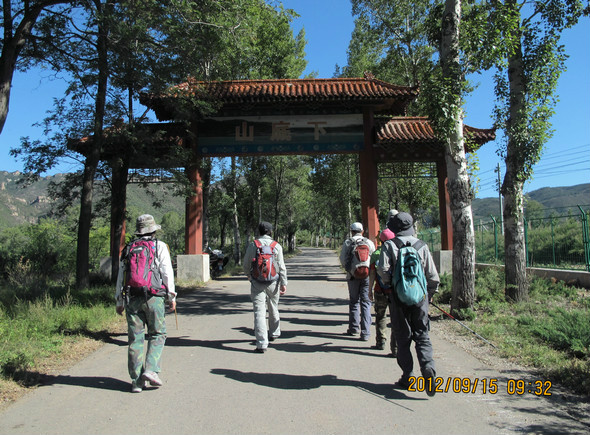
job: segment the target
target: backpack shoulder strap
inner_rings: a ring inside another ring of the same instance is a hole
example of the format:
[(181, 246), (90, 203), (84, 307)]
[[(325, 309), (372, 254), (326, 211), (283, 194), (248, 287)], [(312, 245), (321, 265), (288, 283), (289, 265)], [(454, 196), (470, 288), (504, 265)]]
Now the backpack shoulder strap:
[(397, 246), (398, 250), (402, 250), (400, 249), (405, 246), (404, 242), (403, 241), (396, 237), (392, 239), (391, 239), (393, 243)]
[(261, 243), (258, 239), (254, 239), (254, 243), (257, 248), (261, 248), (262, 244)]
[(278, 243), (278, 242), (273, 240), (270, 245), (272, 251), (274, 252), (275, 248)]

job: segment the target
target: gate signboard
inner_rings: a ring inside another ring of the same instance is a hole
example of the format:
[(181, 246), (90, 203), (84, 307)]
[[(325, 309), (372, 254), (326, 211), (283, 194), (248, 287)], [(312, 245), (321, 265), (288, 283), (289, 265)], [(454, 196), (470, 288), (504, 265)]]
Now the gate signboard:
[(277, 154), (294, 153), (299, 154), (322, 153), (357, 152), (362, 151), (364, 143), (362, 114), (326, 114), (322, 115), (252, 116), (214, 117), (198, 127), (198, 149), (202, 156), (244, 155), (261, 154)]

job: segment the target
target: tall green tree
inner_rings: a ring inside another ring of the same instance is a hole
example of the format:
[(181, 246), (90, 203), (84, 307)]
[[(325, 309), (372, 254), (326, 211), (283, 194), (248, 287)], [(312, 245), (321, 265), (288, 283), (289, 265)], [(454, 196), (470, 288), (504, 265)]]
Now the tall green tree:
[(578, 0), (555, 0), (544, 2), (531, 2), (511, 0), (491, 2), (492, 10), (485, 42), (487, 46), (497, 47), (496, 55), (498, 72), (495, 77), (497, 104), (495, 110), (496, 123), (504, 130), (506, 140), (500, 152), (506, 162), (506, 171), (501, 189), (504, 199), (503, 215), (505, 228), (505, 266), (506, 295), (509, 300), (520, 301), (528, 299), (528, 283), (526, 275), (526, 261), (523, 217), (524, 213), (523, 185), (533, 174), (533, 165), (539, 161), (544, 145), (552, 135), (550, 120), (556, 100), (555, 91), (560, 74), (565, 68), (564, 63), (566, 56), (559, 42), (562, 31), (575, 24), (583, 12), (582, 2)]
[(36, 39), (35, 30), (38, 20), (46, 15), (61, 14), (69, 14), (70, 6), (74, 1), (59, 0), (19, 1), (3, 0), (0, 18), (3, 34), (0, 43), (1, 52), (0, 57), (0, 135), (3, 129), (8, 113), (11, 90), (14, 73), (18, 68), (25, 70), (30, 66), (30, 54), (26, 51), (27, 44), (32, 45)]
[[(137, 1), (88, 0), (78, 2), (76, 13), (45, 17), (42, 28), (45, 33), (35, 48), (39, 59), (44, 58), (57, 70), (68, 73), (71, 80), (66, 97), (57, 103), (55, 114), (48, 119), (48, 125), (53, 125), (54, 135), (46, 142), (26, 143), (15, 153), (29, 153), (28, 166), (39, 174), (57, 163), (59, 157), (70, 156), (64, 131), (75, 137), (92, 136), (84, 164), (78, 239), (77, 285), (83, 287), (88, 283), (87, 236), (91, 226), (93, 181), (101, 164), (100, 157), (105, 138), (104, 125), (118, 125), (115, 120), (122, 116), (128, 127), (111, 129), (120, 133), (117, 140), (124, 138), (140, 152), (148, 138), (138, 136), (143, 115), (135, 113), (135, 102), (139, 91), (147, 87), (155, 91), (183, 80), (190, 74), (197, 79), (223, 79), (244, 78), (251, 74), (266, 75), (266, 55), (276, 50), (283, 55), (288, 48), (295, 52), (291, 57), (285, 55), (284, 62), (274, 66), (283, 68), (271, 73), (288, 74), (302, 70), (305, 65), (303, 54), (304, 38), (295, 40), (285, 27), (289, 27), (292, 12), (270, 7), (261, 0), (185, 2), (181, 0), (157, 1)], [(207, 107), (191, 100), (184, 121), (191, 122)], [(265, 26), (273, 27), (275, 33), (261, 41), (257, 33)], [(244, 53), (259, 56), (255, 58), (245, 57)], [(67, 130), (55, 127), (68, 124)], [(80, 119), (75, 114), (85, 113)], [(103, 165), (107, 176), (109, 168)]]

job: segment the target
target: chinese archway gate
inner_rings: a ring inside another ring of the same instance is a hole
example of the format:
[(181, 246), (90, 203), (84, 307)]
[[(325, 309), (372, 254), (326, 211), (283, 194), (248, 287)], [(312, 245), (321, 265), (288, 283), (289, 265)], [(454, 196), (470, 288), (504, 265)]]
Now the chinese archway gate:
[[(153, 129), (166, 132), (154, 145), (152, 157), (130, 153), (127, 145), (105, 147), (102, 158), (111, 162), (113, 169), (113, 193), (122, 196), (112, 204), (119, 204), (113, 212), (112, 225), (123, 225), (125, 186), (128, 168), (152, 168), (157, 165), (184, 166), (195, 190), (195, 195), (187, 200), (186, 210), (185, 255), (199, 259), (186, 265), (195, 279), (208, 280), (208, 261), (202, 250), (203, 207), (199, 160), (204, 157), (255, 155), (353, 153), (359, 154), (362, 218), (369, 237), (374, 239), (379, 232), (377, 186), (379, 162), (428, 162), (436, 164), (438, 181), (442, 250), (452, 250), (452, 230), (446, 185), (446, 170), (444, 146), (436, 137), (427, 118), (406, 116), (406, 107), (418, 94), (418, 88), (393, 85), (370, 77), (365, 78), (254, 80), (211, 82), (190, 81), (171, 88), (163, 94), (142, 94), (140, 101), (154, 112), (161, 123), (152, 125)], [(191, 101), (207, 101), (216, 108), (212, 114), (204, 117), (195, 116), (188, 129), (170, 121), (182, 116), (184, 120)], [(478, 147), (495, 137), (494, 130), (465, 127), (471, 146)], [(191, 161), (179, 162), (163, 158), (179, 146), (193, 150)], [(177, 274), (182, 275), (183, 262), (179, 257)], [(121, 240), (112, 240), (112, 249), (118, 249)], [(84, 146), (78, 146), (78, 151), (84, 153)]]

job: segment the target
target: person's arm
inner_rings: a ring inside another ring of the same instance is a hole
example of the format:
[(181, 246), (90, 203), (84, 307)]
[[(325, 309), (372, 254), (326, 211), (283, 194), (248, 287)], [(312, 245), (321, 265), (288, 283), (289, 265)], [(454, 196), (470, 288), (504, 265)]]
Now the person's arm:
[(116, 312), (120, 315), (122, 315), (124, 311), (124, 303), (122, 291), (124, 282), (125, 268), (125, 263), (121, 260), (119, 266), (118, 274), (116, 284), (115, 292)]
[(438, 288), (440, 283), (440, 279), (433, 259), (427, 244), (425, 245), (421, 250), (421, 256), (424, 262), (424, 269), (425, 275), (427, 282), (427, 289), (429, 296), (429, 301), (431, 301), (434, 294), (438, 293)]
[(174, 274), (171, 258), (168, 246), (164, 242), (158, 241), (158, 253), (160, 261), (159, 269), (162, 281), (167, 290), (170, 309), (173, 310), (176, 308), (176, 298), (177, 294), (175, 289)]
[(284, 260), (282, 245), (278, 244), (276, 246), (276, 252), (277, 262), (279, 269), (279, 289), (281, 296), (286, 292), (288, 283), (287, 272)]
[(250, 281), (251, 277), (251, 272), (252, 262), (255, 255), (255, 244), (252, 242), (248, 244), (243, 260), (243, 265), (242, 265), (244, 273), (248, 278)]
[(390, 285), (387, 283), (391, 283), (392, 277), (392, 268), (394, 260), (393, 257), (393, 242), (387, 240), (382, 246), (380, 255), (379, 260), (379, 264), (377, 268), (377, 274), (381, 277), (383, 284)]

